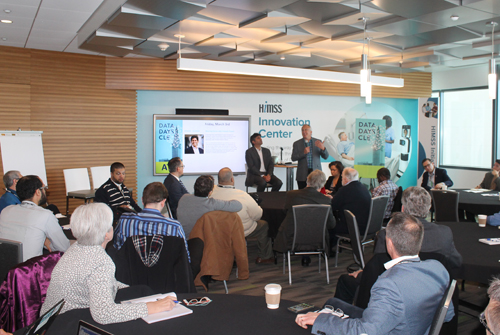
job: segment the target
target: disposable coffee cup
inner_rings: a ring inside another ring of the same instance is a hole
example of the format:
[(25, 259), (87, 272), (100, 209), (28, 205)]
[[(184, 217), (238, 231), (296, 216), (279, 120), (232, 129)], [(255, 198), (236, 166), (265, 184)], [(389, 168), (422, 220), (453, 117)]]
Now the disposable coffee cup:
[(279, 308), (280, 297), (281, 293), (281, 286), (278, 284), (269, 284), (265, 286), (265, 294), (267, 306), (270, 309), (275, 309)]
[(486, 227), (486, 225), (487, 215), (478, 215), (479, 227)]

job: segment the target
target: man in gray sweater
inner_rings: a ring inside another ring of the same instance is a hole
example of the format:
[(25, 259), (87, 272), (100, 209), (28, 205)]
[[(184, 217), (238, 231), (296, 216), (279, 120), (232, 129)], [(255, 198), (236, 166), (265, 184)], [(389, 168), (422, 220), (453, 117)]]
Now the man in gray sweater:
[(178, 219), (182, 225), (187, 238), (196, 223), (205, 213), (212, 211), (218, 211), (239, 212), (242, 208), (242, 204), (236, 200), (229, 201), (214, 199), (210, 197), (214, 187), (214, 181), (212, 177), (208, 175), (201, 175), (196, 181), (194, 187), (194, 195), (190, 194), (184, 194), (178, 203), (177, 214)]

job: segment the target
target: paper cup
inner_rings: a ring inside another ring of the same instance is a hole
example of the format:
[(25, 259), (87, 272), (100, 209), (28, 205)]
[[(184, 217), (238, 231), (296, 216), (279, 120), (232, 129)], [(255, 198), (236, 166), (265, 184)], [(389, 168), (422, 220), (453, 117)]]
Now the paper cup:
[(269, 284), (265, 286), (265, 294), (267, 306), (270, 309), (275, 309), (279, 308), (280, 297), (281, 293), (281, 286), (278, 284)]
[(486, 225), (487, 215), (478, 215), (479, 227), (486, 227)]

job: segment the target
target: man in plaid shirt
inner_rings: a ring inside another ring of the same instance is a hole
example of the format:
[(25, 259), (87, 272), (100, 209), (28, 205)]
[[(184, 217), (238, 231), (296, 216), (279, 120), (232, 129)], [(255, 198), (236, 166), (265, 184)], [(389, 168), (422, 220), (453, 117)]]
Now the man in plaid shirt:
[(166, 200), (168, 196), (168, 192), (164, 185), (160, 182), (154, 182), (147, 185), (143, 192), (142, 200), (145, 208), (139, 213), (131, 213), (127, 212), (121, 215), (119, 222), (115, 230), (114, 239), (114, 246), (118, 251), (125, 242), (128, 237), (138, 235), (159, 235), (180, 237), (184, 239), (187, 253), (189, 258), (189, 254), (185, 234), (183, 228), (179, 221), (169, 218), (164, 217), (161, 212), (165, 205)]
[(377, 177), (379, 184), (379, 186), (372, 190), (372, 198), (385, 195), (389, 196), (388, 204), (386, 210), (384, 218), (386, 219), (391, 217), (392, 209), (394, 205), (394, 200), (396, 196), (398, 190), (398, 186), (391, 180), (390, 171), (386, 168), (382, 168), (377, 171)]

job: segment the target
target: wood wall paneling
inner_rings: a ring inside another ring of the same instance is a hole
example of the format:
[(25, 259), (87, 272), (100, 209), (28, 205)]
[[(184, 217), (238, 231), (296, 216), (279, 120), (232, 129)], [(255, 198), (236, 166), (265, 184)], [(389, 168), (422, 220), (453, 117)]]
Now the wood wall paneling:
[[(65, 190), (63, 169), (108, 165), (116, 161), (122, 162), (127, 168), (126, 184), (132, 188), (137, 189), (136, 138), (136, 92), (132, 90), (120, 90), (106, 89), (105, 78), (105, 57), (14, 48), (10, 48), (8, 54), (18, 53), (23, 55), (28, 52), (30, 79), (26, 96), (28, 101), (26, 111), (29, 128), (43, 131), (43, 141), (49, 191), (49, 200), (58, 206), (61, 211), (65, 211)], [(82, 204), (82, 200), (70, 199), (70, 211)], [(1, 120), (9, 116), (8, 112), (0, 107)], [(0, 60), (3, 54), (0, 48)]]

